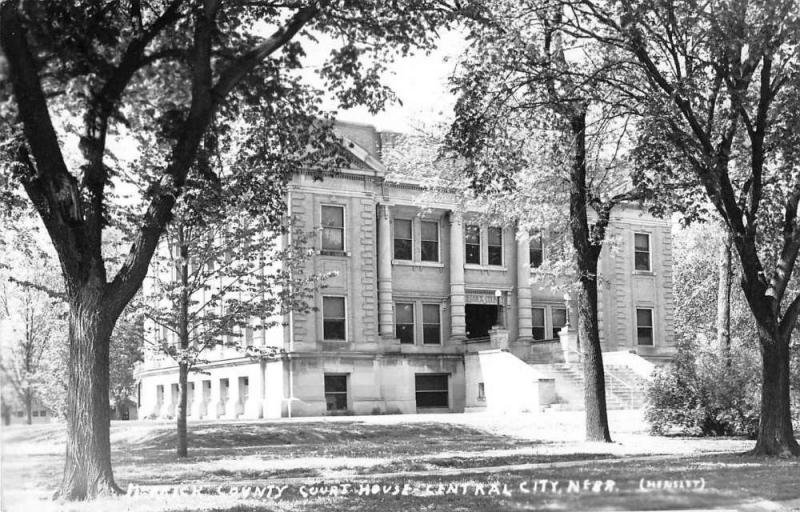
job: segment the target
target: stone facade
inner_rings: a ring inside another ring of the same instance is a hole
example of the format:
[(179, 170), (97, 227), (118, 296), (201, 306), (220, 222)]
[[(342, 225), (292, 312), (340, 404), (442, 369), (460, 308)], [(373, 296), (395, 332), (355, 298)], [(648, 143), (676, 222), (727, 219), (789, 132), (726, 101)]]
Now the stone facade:
[[(257, 361), (225, 348), (216, 349), (203, 373), (190, 376), (190, 418), (249, 418), (337, 414), (406, 413), (474, 410), (493, 403), (500, 410), (517, 409), (528, 410), (544, 403), (554, 394), (552, 379), (539, 379), (529, 372), (530, 364), (563, 362), (579, 355), (572, 327), (576, 324), (575, 314), (563, 296), (531, 280), (531, 252), (528, 240), (518, 239), (513, 225), (496, 226), (473, 214), (457, 212), (453, 204), (417, 204), (421, 189), (414, 184), (387, 180), (380, 158), (381, 136), (370, 127), (341, 124), (339, 130), (354, 161), (353, 167), (319, 181), (301, 171), (294, 175), (287, 200), (291, 214), (306, 231), (315, 231), (318, 254), (312, 258), (310, 271), (335, 274), (316, 295), (313, 313), (287, 315), (285, 326), (270, 330), (257, 342), (281, 347), (287, 353), (278, 361)], [(652, 360), (665, 359), (673, 353), (673, 310), (670, 224), (625, 205), (612, 214), (609, 241), (600, 259), (600, 331), (603, 350), (636, 353)], [(140, 369), (140, 418), (174, 416), (178, 373), (167, 361), (150, 358)]]

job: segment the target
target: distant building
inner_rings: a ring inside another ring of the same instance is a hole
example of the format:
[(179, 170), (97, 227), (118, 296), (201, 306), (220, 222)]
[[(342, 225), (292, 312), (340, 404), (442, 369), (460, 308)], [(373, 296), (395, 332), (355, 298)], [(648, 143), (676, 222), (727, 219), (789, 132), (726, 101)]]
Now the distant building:
[[(2, 406), (2, 420), (4, 425), (10, 425), (27, 424), (27, 414), (24, 407), (12, 403), (8, 404), (3, 403)], [(52, 414), (43, 406), (39, 402), (35, 400), (31, 409), (31, 424), (35, 424), (48, 423), (54, 420)]]
[[(283, 326), (255, 336), (247, 343), (280, 346), (286, 354), (278, 360), (262, 361), (225, 347), (214, 348), (202, 373), (190, 374), (189, 401), (190, 418), (266, 418), (351, 413), (356, 414), (494, 409), (531, 410), (550, 403), (569, 381), (558, 374), (561, 362), (577, 360), (580, 349), (575, 334), (576, 316), (573, 302), (531, 280), (531, 268), (539, 265), (548, 249), (548, 239), (517, 240), (514, 225), (495, 225), (480, 216), (456, 211), (454, 204), (428, 204), (422, 209), (415, 200), (423, 191), (414, 183), (390, 182), (381, 159), (382, 135), (369, 126), (341, 124), (337, 127), (352, 158), (350, 168), (320, 181), (300, 170), (293, 176), (287, 200), (291, 214), (306, 231), (317, 230), (316, 253), (311, 262), (312, 271), (337, 273), (315, 297), (316, 313), (288, 315)], [(606, 248), (601, 258), (600, 335), (608, 359), (642, 374), (653, 360), (666, 359), (674, 352), (671, 237), (669, 224), (634, 207), (621, 206), (613, 214), (609, 233), (617, 242), (613, 254)], [(171, 360), (149, 355), (138, 371), (140, 418), (173, 416), (178, 397), (177, 368)]]

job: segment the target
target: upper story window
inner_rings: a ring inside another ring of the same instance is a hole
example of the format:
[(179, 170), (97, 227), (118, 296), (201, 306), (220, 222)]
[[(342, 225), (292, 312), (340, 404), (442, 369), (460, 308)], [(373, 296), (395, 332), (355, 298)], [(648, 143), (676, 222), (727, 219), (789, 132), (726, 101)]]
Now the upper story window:
[(345, 297), (337, 297), (325, 296), (323, 299), (323, 340), (335, 340), (340, 341), (346, 339), (346, 326)]
[(653, 309), (637, 309), (636, 312), (637, 338), (637, 344), (640, 345), (653, 346)]
[(531, 235), (529, 242), (530, 264), (531, 268), (536, 268), (540, 267), (543, 261), (543, 242), (542, 235), (538, 233)]
[(440, 308), (439, 304), (422, 304), (423, 312), (423, 344), (441, 344), (441, 331)]
[(640, 271), (651, 271), (650, 242), (650, 235), (646, 233), (634, 233), (634, 258), (635, 270)]
[(337, 251), (344, 251), (344, 206), (338, 206), (322, 205), (321, 210), (322, 238), (322, 250)]
[(439, 262), (439, 235), (438, 222), (432, 221), (423, 221), (420, 223), (421, 235), (421, 261), (434, 262)]
[(476, 225), (466, 225), (464, 229), (465, 235), (465, 263), (472, 264), (480, 264), (480, 226)]
[(499, 266), (503, 266), (503, 243), (502, 228), (498, 227), (488, 227), (488, 265)]
[(412, 260), (413, 237), (412, 236), (412, 220), (396, 219), (394, 221), (394, 259), (403, 260)]
[(418, 216), (411, 219), (404, 219), (394, 218), (393, 223), (393, 260), (404, 261), (439, 262), (439, 223), (435, 220), (421, 220)]
[(413, 303), (396, 303), (395, 322), (395, 326), (396, 330), (395, 335), (403, 344), (414, 344), (414, 307)]

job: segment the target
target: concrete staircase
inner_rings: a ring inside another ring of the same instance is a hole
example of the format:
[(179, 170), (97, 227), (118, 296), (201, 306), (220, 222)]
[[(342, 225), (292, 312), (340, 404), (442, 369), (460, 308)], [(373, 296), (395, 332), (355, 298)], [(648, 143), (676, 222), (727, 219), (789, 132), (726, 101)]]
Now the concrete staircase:
[[(627, 366), (616, 364), (605, 364), (606, 396), (608, 410), (623, 409), (637, 409), (642, 407), (645, 402), (646, 379)], [(550, 376), (555, 379), (556, 393), (559, 401), (551, 408), (562, 410), (582, 410), (584, 406), (584, 397), (583, 393), (584, 385), (583, 366), (579, 363), (568, 365), (561, 363), (553, 364), (532, 364), (531, 366), (542, 374)]]

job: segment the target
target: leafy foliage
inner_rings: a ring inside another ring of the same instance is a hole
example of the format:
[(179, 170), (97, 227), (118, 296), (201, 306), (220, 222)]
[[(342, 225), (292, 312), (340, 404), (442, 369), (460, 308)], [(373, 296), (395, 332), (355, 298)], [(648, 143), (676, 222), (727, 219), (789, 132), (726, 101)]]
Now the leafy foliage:
[[(292, 244), (283, 248), (279, 243), (286, 237), (279, 232), (270, 232), (264, 223), (233, 217), (206, 227), (171, 226), (165, 239), (164, 250), (154, 261), (153, 271), (142, 296), (134, 305), (145, 320), (143, 335), (148, 349), (167, 356), (179, 363), (185, 363), (190, 370), (196, 370), (197, 365), (205, 363), (204, 354), (218, 345), (235, 347), (254, 357), (261, 357), (248, 348), (266, 331), (283, 323), (283, 315), (291, 311), (309, 312), (314, 290), (322, 285), (325, 275), (307, 274), (307, 262), (314, 250), (305, 247), (305, 238), (302, 232), (294, 230)], [(183, 297), (187, 299), (185, 313), (182, 309)], [(181, 339), (185, 328), (185, 346)], [(278, 348), (274, 347), (272, 355), (277, 355)]]
[[(718, 252), (724, 233), (714, 222), (700, 222), (673, 230), (673, 242), (675, 297), (675, 331), (679, 353), (670, 365), (658, 370), (649, 386), (646, 418), (654, 434), (680, 433), (705, 436), (724, 435), (743, 435), (754, 437), (758, 427), (761, 372), (757, 344), (758, 332), (742, 290), (737, 287), (732, 290), (731, 305), (731, 351), (725, 352), (715, 344), (716, 326), (714, 320), (716, 314), (718, 285)], [(791, 369), (791, 392), (795, 421), (800, 420), (797, 406), (800, 399), (800, 360), (795, 349)]]
[(37, 220), (28, 213), (17, 216), (18, 227), (23, 229), (3, 230), (0, 249), (4, 256), (0, 266), (0, 325), (2, 329), (2, 343), (0, 357), (0, 375), (3, 385), (3, 397), (6, 402), (15, 403), (28, 413), (33, 405), (42, 404), (52, 413), (57, 411), (47, 394), (54, 353), (65, 344), (66, 309), (62, 301), (57, 270), (52, 254), (42, 249), (41, 233), (37, 231)]
[(143, 343), (141, 335), (143, 329), (141, 316), (129, 307), (123, 314), (117, 323), (111, 337), (110, 350), (110, 362), (109, 375), (110, 379), (109, 390), (111, 404), (117, 407), (117, 414), (119, 414), (118, 406), (128, 400), (136, 401), (137, 382), (134, 373), (137, 364), (143, 360)]
[(677, 433), (708, 436), (723, 435), (744, 435), (754, 438), (758, 429), (760, 400), (760, 371), (757, 354), (752, 353), (752, 343), (736, 348), (728, 361), (702, 343), (685, 340), (678, 344), (678, 355), (671, 365), (656, 371), (647, 391), (648, 402), (645, 417), (653, 433), (659, 435)]
[[(680, 341), (706, 343), (710, 348), (716, 336), (716, 325), (719, 266), (719, 252), (725, 232), (717, 222), (699, 222), (685, 227), (676, 225), (673, 229), (673, 274), (675, 306), (675, 328), (676, 338)], [(738, 346), (757, 343), (758, 333), (741, 287), (733, 286), (731, 292), (731, 334), (734, 344)], [(739, 275), (741, 270), (734, 263), (734, 276)]]

